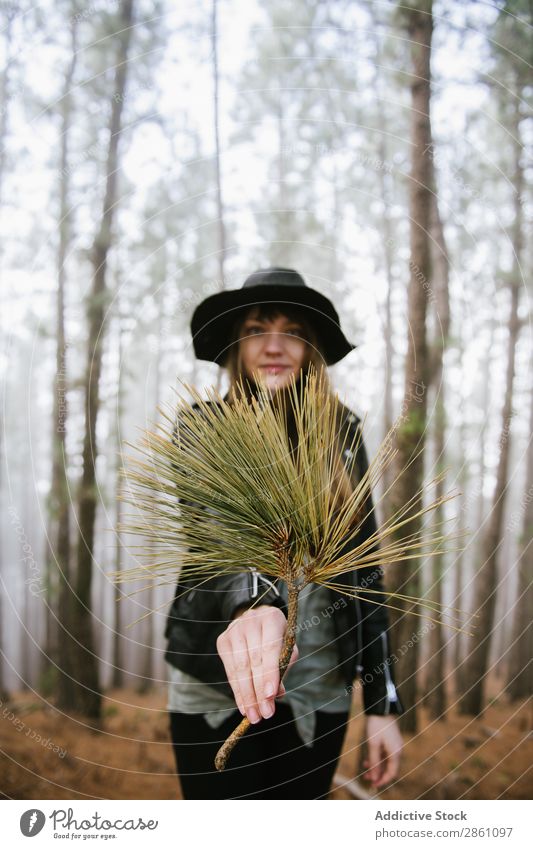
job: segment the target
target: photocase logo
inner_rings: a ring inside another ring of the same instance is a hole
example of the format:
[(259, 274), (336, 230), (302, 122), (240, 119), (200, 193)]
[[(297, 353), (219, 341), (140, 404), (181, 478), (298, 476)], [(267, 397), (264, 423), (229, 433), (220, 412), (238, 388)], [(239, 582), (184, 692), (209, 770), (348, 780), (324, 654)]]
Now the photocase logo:
[(29, 837), (35, 836), (37, 834), (42, 830), (46, 820), (45, 814), (41, 810), (35, 809), (29, 809), (23, 813), (20, 819), (20, 828), (23, 835)]

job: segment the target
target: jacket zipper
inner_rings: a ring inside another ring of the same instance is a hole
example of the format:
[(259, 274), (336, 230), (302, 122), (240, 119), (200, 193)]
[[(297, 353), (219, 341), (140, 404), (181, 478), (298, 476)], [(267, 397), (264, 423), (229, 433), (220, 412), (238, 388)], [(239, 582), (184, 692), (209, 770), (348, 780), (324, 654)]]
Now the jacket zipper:
[(251, 596), (252, 598), (256, 598), (258, 594), (258, 575), (256, 570), (252, 567), (250, 567), (252, 572), (252, 591)]
[(356, 634), (357, 645), (356, 650), (356, 669), (357, 673), (361, 673), (363, 671), (362, 658), (362, 618), (359, 598), (355, 597), (357, 621)]
[(386, 704), (385, 715), (390, 714), (390, 704), (397, 701), (397, 696), (395, 688), (391, 678), (388, 666), (387, 640), (385, 631), (381, 631), (381, 638), (383, 649), (383, 662), (386, 687)]
[(263, 582), (270, 586), (270, 587), (279, 598), (280, 594), (278, 588), (268, 579), (262, 575), (260, 577), (258, 570), (254, 566), (249, 567), (252, 574), (252, 590), (251, 597), (255, 599), (258, 595), (258, 590), (259, 576)]

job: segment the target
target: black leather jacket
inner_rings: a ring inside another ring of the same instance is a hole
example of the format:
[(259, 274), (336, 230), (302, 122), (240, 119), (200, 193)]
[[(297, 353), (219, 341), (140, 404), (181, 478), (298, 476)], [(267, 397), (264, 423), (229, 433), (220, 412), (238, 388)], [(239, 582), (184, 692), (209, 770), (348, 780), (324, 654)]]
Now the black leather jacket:
[[(261, 596), (261, 604), (272, 604), (287, 613), (286, 586), (270, 579), (251, 566), (248, 573), (213, 578), (198, 588), (182, 580), (178, 581), (175, 597), (168, 615), (165, 632), (168, 641), (165, 659), (172, 665), (231, 697), (232, 693), (222, 661), (216, 649), (216, 639), (228, 626), (237, 608), (250, 605)], [(355, 571), (349, 571), (335, 580), (360, 588), (360, 598), (353, 599), (328, 588), (330, 595), (329, 615), (335, 624), (339, 662), (347, 689), (351, 692), (359, 679), (362, 685), (365, 714), (403, 714), (403, 708), (395, 686), (387, 632), (388, 621), (386, 608), (373, 603), (371, 594), (365, 594), (364, 589), (383, 590), (383, 572), (376, 567), (366, 567)], [(367, 538), (376, 528), (373, 510), (365, 521), (357, 537), (346, 545), (345, 551)], [(350, 430), (345, 444), (350, 443), (361, 420), (345, 407), (344, 425)], [(363, 475), (368, 467), (366, 450), (361, 438), (355, 459), (359, 475)], [(377, 595), (381, 604), (387, 599)]]

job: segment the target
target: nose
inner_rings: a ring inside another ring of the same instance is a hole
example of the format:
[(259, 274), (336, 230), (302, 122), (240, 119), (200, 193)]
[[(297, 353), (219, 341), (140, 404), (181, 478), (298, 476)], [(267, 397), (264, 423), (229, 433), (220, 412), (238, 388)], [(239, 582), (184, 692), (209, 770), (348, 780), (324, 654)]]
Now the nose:
[(283, 351), (285, 338), (284, 334), (276, 331), (272, 331), (264, 333), (265, 347), (265, 351), (269, 353), (275, 353)]

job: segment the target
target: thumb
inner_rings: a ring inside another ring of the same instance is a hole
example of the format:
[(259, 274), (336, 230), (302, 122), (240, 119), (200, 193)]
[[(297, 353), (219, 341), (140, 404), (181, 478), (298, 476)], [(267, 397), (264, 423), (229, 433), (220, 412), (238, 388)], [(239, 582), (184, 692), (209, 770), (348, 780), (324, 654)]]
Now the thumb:
[[(287, 672), (293, 664), (298, 658), (299, 652), (297, 645), (295, 644), (292, 651), (291, 656), (289, 663), (287, 667)], [(286, 694), (286, 688), (281, 680), (278, 691), (277, 696), (280, 697)]]
[(369, 781), (376, 781), (379, 776), (380, 748), (377, 741), (368, 741), (367, 756), (364, 763), (367, 768), (367, 776)]

